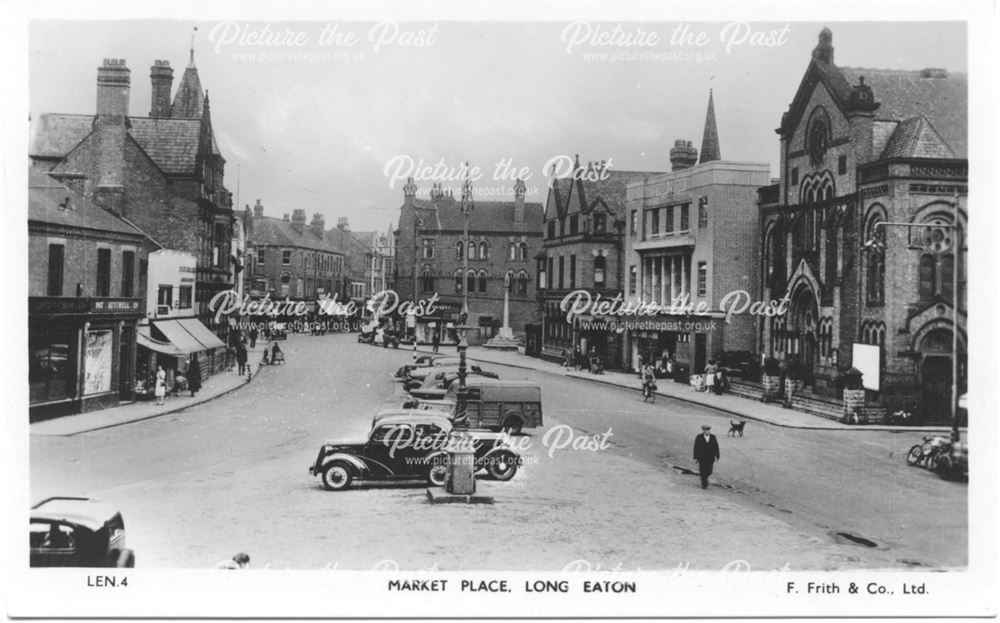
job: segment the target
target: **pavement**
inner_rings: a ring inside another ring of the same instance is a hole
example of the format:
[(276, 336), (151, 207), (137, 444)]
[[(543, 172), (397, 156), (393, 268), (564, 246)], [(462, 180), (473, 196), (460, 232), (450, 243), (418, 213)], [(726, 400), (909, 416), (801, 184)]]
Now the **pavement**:
[(235, 368), (215, 374), (204, 381), (201, 389), (193, 398), (188, 391), (166, 396), (164, 405), (157, 405), (155, 400), (142, 400), (102, 410), (61, 417), (30, 424), (30, 434), (44, 436), (69, 436), (113, 427), (176, 413), (210, 401), (243, 387), (260, 371), (264, 345), (263, 341), (253, 349), (248, 349), (248, 364), (251, 368), (250, 375), (239, 375)]
[[(258, 344), (257, 348), (249, 350), (248, 359), (252, 368), (251, 376), (239, 376), (233, 371), (222, 372), (207, 379), (198, 395), (194, 397), (187, 395), (167, 398), (165, 405), (156, 405), (154, 401), (141, 401), (113, 408), (38, 422), (30, 425), (30, 435), (70, 436), (171, 414), (205, 403), (243, 387), (259, 372), (264, 344)], [(856, 431), (913, 431), (929, 433), (948, 433), (949, 427), (917, 427), (878, 425), (851, 425), (771, 404), (730, 395), (695, 391), (688, 385), (661, 378), (656, 395), (707, 407), (727, 413), (736, 418), (762, 422), (781, 427), (804, 429)], [(547, 360), (527, 356), (519, 352), (489, 349), (482, 346), (469, 346), (468, 357), (481, 363), (508, 366), (579, 379), (585, 381), (639, 390), (639, 380), (635, 374), (611, 371), (596, 375), (584, 370), (575, 370)], [(400, 353), (432, 354), (431, 348), (401, 346)], [(442, 345), (439, 351), (442, 355), (457, 349), (452, 345)]]

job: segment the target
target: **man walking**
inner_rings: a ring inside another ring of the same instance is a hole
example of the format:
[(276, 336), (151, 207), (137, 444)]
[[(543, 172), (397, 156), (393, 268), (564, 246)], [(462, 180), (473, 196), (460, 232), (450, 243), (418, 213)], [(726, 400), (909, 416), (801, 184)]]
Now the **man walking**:
[(716, 437), (710, 433), (711, 427), (708, 425), (702, 425), (702, 433), (696, 437), (693, 450), (694, 460), (698, 462), (702, 489), (708, 488), (708, 478), (712, 474), (714, 462), (720, 460), (720, 455), (719, 446)]
[(432, 339), (433, 352), (438, 354), (441, 340), (441, 336), (439, 330), (435, 329)]
[(240, 377), (247, 373), (247, 363), (248, 355), (247, 350), (244, 344), (241, 342), (236, 345), (236, 356)]

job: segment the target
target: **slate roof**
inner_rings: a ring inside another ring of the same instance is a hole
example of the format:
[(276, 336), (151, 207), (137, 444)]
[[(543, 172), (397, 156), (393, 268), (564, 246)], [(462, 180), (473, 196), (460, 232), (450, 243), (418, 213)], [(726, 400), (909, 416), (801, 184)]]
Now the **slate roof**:
[[(201, 135), (201, 121), (196, 119), (129, 117), (130, 127), (128, 133), (165, 174), (193, 174), (196, 170), (196, 161)], [(31, 139), (29, 145), (29, 156), (35, 158), (63, 158), (91, 134), (95, 115), (49, 113), (40, 115), (32, 123)], [(213, 154), (218, 152), (213, 133), (212, 140)]]
[[(541, 203), (524, 202), (524, 221), (521, 225), (514, 224), (514, 202), (476, 201), (469, 218), (469, 233), (506, 232), (519, 231), (542, 234), (542, 207)], [(442, 231), (462, 231), (464, 227), (464, 217), (461, 212), (460, 202), (452, 198), (446, 198), (435, 201), (414, 198), (414, 204), (418, 209), (418, 215), (424, 219), (424, 228)]]
[(201, 121), (193, 119), (151, 118), (130, 118), (132, 126), (129, 133), (158, 166), (167, 174), (184, 174), (194, 172), (201, 134)]
[(63, 158), (91, 133), (95, 115), (63, 114), (55, 114), (49, 113), (39, 115), (31, 120), (31, 133), (29, 145), (29, 156), (37, 158)]
[[(141, 231), (107, 210), (88, 201), (50, 176), (33, 168), (29, 170), (28, 220), (65, 226), (143, 236)], [(69, 208), (59, 207), (68, 203)]]
[[(923, 115), (958, 158), (968, 158), (968, 78), (967, 74), (931, 69), (914, 71), (866, 68), (840, 67), (840, 72), (847, 83), (856, 85), (860, 76), (865, 77), (865, 83), (871, 87), (875, 100), (882, 104), (875, 113), (877, 120), (906, 120)], [(847, 96), (851, 92), (848, 85)]]
[(897, 157), (912, 158), (952, 158), (956, 157), (924, 116), (920, 116), (905, 120), (899, 123), (879, 158), (884, 159)]
[(253, 218), (253, 229), (249, 240), (256, 245), (307, 248), (315, 251), (330, 252), (342, 252), (342, 248), (336, 244), (336, 238), (332, 239), (325, 234), (322, 239), (314, 233), (308, 222), (302, 227), (301, 232), (296, 229), (291, 221), (266, 216)]
[(626, 211), (626, 188), (629, 182), (659, 174), (655, 172), (628, 171), (609, 169), (605, 171), (606, 179), (597, 181), (581, 180), (574, 180), (570, 178), (557, 179), (552, 189), (558, 213), (564, 216), (573, 196), (583, 196), (581, 213), (589, 213), (601, 199), (618, 218), (624, 218)]

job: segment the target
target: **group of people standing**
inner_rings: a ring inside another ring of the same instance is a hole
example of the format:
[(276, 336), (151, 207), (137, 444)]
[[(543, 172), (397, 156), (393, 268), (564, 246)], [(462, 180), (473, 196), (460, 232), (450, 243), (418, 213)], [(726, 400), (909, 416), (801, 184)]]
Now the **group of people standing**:
[[(192, 398), (201, 388), (202, 375), (200, 363), (197, 354), (192, 354), (188, 361), (187, 369), (184, 375), (178, 374), (174, 377), (174, 385), (170, 391), (178, 392), (190, 389)], [(165, 404), (165, 398), (168, 392), (167, 381), (167, 373), (162, 365), (158, 365), (154, 383), (154, 394), (157, 406)]]

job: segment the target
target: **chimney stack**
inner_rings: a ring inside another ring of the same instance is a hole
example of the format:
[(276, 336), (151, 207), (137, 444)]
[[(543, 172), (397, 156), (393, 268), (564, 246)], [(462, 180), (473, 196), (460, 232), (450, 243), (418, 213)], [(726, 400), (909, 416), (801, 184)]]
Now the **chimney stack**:
[(524, 202), (526, 190), (525, 184), (521, 178), (517, 178), (514, 187), (515, 198), (514, 205), (514, 223), (524, 223), (525, 207)]
[(255, 204), (253, 210), (254, 217), (260, 218), (264, 216), (264, 208), (262, 204), (260, 199), (257, 199)]
[(322, 239), (325, 233), (325, 220), (322, 214), (318, 213), (315, 213), (310, 224), (311, 229), (316, 236)]
[(406, 183), (403, 187), (404, 197), (404, 206), (412, 207), (414, 202), (415, 195), (417, 191), (417, 187), (412, 177), (408, 177)]
[(152, 88), (151, 110), (149, 116), (153, 118), (169, 118), (171, 109), (170, 99), (173, 77), (173, 70), (167, 60), (155, 60), (150, 73)]
[(120, 215), (124, 215), (124, 195), (123, 182), (124, 158), (130, 85), (130, 72), (124, 59), (104, 59), (102, 66), (98, 68), (97, 83), (97, 112), (93, 127), (98, 167), (97, 176), (96, 203)]
[(350, 228), (349, 223), (347, 217), (338, 217), (337, 228), (345, 232), (350, 232)]
[(689, 168), (695, 165), (698, 159), (698, 151), (693, 146), (691, 141), (679, 140), (675, 140), (674, 146), (670, 151), (671, 171), (677, 171)]
[(306, 220), (306, 214), (304, 209), (299, 208), (293, 210), (291, 221), (294, 230), (301, 234), (305, 226)]

